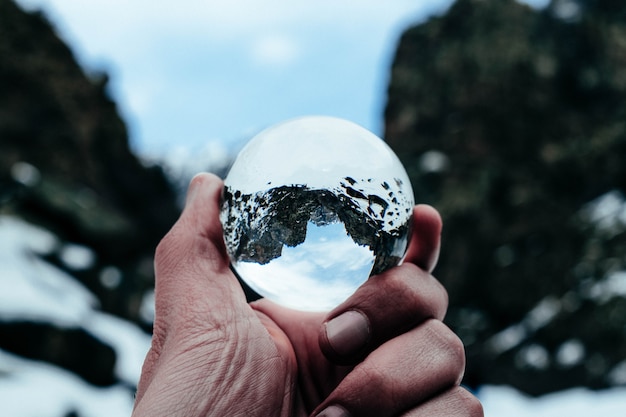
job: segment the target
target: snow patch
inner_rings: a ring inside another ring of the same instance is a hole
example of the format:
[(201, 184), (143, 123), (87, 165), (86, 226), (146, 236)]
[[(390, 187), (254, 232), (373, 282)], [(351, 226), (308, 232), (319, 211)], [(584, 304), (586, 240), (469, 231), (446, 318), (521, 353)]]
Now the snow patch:
[[(44, 230), (15, 218), (7, 216), (0, 216), (0, 264), (2, 268), (0, 275), (0, 319), (7, 321), (28, 321), (48, 323), (63, 328), (81, 328), (98, 338), (104, 343), (113, 347), (116, 353), (116, 376), (130, 385), (134, 385), (138, 382), (142, 364), (150, 345), (150, 336), (134, 324), (97, 310), (99, 303), (94, 295), (72, 277), (44, 261), (37, 256), (34, 249), (47, 249), (57, 239)], [(74, 246), (72, 250), (76, 251), (75, 266), (84, 266), (91, 256), (90, 248)], [(2, 369), (0, 362), (0, 374)]]
[(44, 417), (59, 417), (69, 415), (72, 411), (83, 417), (98, 417), (127, 416), (131, 415), (133, 404), (133, 394), (128, 388), (120, 386), (114, 386), (106, 388), (98, 388), (91, 386), (75, 375), (60, 368), (47, 364), (35, 361), (27, 360), (0, 350), (0, 407), (2, 416), (21, 417), (33, 416)]
[(47, 231), (9, 216), (0, 216), (0, 263), (2, 270), (0, 277), (0, 318), (7, 320), (21, 320), (44, 321), (63, 327), (80, 325), (83, 317), (99, 305), (96, 297), (72, 277), (40, 259), (35, 249), (49, 248), (57, 240)]
[(478, 396), (483, 405), (485, 417), (492, 417), (502, 416), (511, 417), (553, 417), (557, 416), (578, 417), (587, 417), (591, 415), (606, 417), (623, 417), (626, 409), (626, 388), (623, 387), (600, 391), (592, 391), (588, 389), (578, 388), (555, 393), (536, 398), (530, 397), (510, 387), (500, 386), (487, 386), (480, 389)]
[(64, 265), (68, 268), (77, 271), (89, 269), (94, 265), (96, 258), (95, 253), (88, 247), (81, 245), (68, 243), (64, 245), (59, 252), (59, 256)]

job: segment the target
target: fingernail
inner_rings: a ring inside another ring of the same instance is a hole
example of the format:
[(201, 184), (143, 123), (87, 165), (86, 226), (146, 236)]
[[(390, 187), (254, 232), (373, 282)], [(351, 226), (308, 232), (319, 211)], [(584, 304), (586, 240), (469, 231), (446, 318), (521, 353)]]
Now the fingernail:
[(328, 407), (321, 412), (315, 415), (317, 416), (314, 417), (350, 417), (350, 413), (342, 407), (333, 405)]
[(328, 341), (335, 353), (341, 356), (346, 356), (358, 352), (368, 342), (370, 335), (370, 327), (367, 318), (361, 313), (357, 311), (351, 310), (340, 315), (326, 323), (326, 334)]

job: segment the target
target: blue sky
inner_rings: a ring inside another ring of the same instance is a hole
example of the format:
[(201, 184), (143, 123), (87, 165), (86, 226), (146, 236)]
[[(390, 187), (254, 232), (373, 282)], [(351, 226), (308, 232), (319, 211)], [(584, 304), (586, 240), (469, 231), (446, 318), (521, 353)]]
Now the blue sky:
[[(380, 135), (388, 74), (396, 42), (404, 29), (448, 8), (452, 0), (395, 0), (388, 2), (365, 0), (354, 2), (331, 0), (303, 1), (271, 0), (182, 0), (166, 2), (161, 0), (16, 0), (27, 9), (43, 9), (88, 72), (105, 71), (111, 75), (110, 90), (128, 124), (133, 148), (143, 154), (159, 156), (181, 146), (192, 149), (201, 149), (216, 143), (235, 148), (262, 128), (293, 117), (310, 114), (325, 114), (349, 119)], [(534, 4), (545, 0), (532, 0)]]

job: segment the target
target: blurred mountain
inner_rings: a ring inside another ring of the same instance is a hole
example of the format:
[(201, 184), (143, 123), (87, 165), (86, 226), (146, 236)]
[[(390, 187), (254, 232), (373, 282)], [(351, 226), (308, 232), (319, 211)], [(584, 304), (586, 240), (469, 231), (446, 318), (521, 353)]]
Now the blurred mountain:
[[(126, 127), (107, 91), (107, 74), (85, 74), (43, 14), (23, 12), (12, 0), (0, 0), (0, 216), (7, 219), (18, 218), (49, 231), (55, 243), (33, 256), (78, 280), (96, 299), (97, 310), (129, 321), (150, 331), (151, 323), (142, 309), (153, 288), (152, 256), (157, 243), (178, 217), (179, 209), (174, 190), (160, 167), (143, 163), (130, 150)], [(69, 369), (95, 385), (108, 385), (116, 382), (114, 371), (116, 356), (112, 348), (76, 326), (59, 326), (43, 318), (36, 321), (10, 320), (0, 314), (0, 348), (31, 358), (43, 360)], [(23, 278), (11, 275), (10, 258), (0, 268), (4, 280)], [(15, 281), (13, 285), (18, 289), (21, 282)], [(11, 223), (5, 220), (0, 226)]]
[[(0, 0), (0, 186), (3, 211), (16, 213), (32, 222), (46, 227), (68, 241), (89, 246), (98, 254), (98, 264), (114, 265), (132, 276), (128, 281), (146, 281), (144, 285), (151, 285), (151, 273), (135, 262), (143, 256), (150, 258), (155, 246), (177, 217), (179, 210), (173, 189), (158, 165), (146, 166), (130, 151), (126, 127), (106, 89), (107, 74), (86, 75), (79, 66), (68, 48), (56, 35), (52, 27), (42, 14), (22, 12), (12, 0)], [(123, 317), (135, 318), (136, 314), (128, 300), (107, 300), (103, 307)]]
[(476, 387), (483, 384), (510, 384), (534, 396), (578, 385), (597, 388), (626, 383), (626, 135), (626, 6), (611, 0), (553, 0), (547, 8), (538, 11), (511, 0), (459, 0), (444, 14), (407, 30), (401, 38), (393, 64), (385, 113), (387, 142), (396, 151), (408, 170), (418, 202), (432, 204), (440, 210), (444, 219), (443, 249), (436, 275), (449, 290), (451, 307), (446, 321), (466, 343), (469, 363), (464, 383)]

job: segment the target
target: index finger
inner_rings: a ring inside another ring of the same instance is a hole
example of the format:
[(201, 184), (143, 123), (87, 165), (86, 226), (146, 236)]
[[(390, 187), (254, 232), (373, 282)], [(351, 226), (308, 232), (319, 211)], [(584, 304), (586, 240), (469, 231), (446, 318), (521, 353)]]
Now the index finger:
[(437, 210), (430, 206), (426, 205), (416, 205), (413, 210), (413, 229), (404, 262), (410, 262), (431, 273), (435, 267), (439, 256), (441, 242), (442, 220)]

